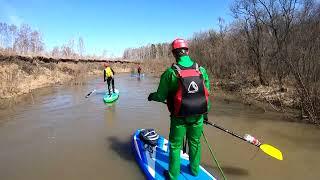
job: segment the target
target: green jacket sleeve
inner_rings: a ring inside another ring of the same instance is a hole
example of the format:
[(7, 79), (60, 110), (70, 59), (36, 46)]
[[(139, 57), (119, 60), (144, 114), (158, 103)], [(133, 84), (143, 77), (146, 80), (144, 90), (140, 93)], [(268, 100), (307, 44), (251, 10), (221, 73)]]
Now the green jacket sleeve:
[(175, 87), (172, 87), (173, 84), (177, 84), (177, 78), (175, 74), (173, 69), (172, 68), (168, 68), (161, 76), (159, 85), (157, 91), (157, 92), (152, 93), (151, 99), (158, 102), (164, 102), (167, 98), (169, 94)]

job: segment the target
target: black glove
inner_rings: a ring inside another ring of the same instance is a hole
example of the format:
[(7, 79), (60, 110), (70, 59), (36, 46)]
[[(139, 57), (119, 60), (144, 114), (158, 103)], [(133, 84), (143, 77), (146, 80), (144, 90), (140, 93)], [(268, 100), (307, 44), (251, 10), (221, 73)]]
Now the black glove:
[(206, 114), (203, 115), (204, 120), (204, 124), (208, 124), (209, 120), (208, 122), (208, 115)]
[(150, 93), (148, 97), (148, 101), (152, 101), (152, 99), (153, 93)]

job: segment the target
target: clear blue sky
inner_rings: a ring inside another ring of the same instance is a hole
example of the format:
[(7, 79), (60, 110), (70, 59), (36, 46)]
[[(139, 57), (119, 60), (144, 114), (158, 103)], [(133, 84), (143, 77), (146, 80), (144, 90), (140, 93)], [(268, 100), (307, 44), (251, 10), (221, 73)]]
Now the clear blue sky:
[(83, 37), (86, 47), (86, 53), (101, 53), (103, 49), (106, 49), (110, 55), (121, 56), (124, 49), (130, 47), (138, 47), (149, 43), (168, 42), (177, 37), (190, 38), (193, 33), (210, 29), (217, 29), (218, 17), (223, 17), (228, 23), (231, 19), (229, 7), (233, 0), (131, 0), (115, 0), (111, 1), (105, 0), (92, 0), (88, 1), (66, 0), (0, 0), (0, 22), (5, 22), (18, 25), (22, 23), (28, 24), (33, 28), (42, 32), (47, 51), (51, 50), (53, 46), (60, 45), (67, 42), (71, 38)]

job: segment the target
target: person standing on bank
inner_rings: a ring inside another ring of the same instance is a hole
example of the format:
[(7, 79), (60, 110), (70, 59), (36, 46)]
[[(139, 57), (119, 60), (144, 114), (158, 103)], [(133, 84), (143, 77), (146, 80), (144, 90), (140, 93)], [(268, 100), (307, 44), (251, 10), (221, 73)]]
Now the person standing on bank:
[(207, 115), (210, 105), (209, 99), (210, 83), (206, 70), (193, 61), (189, 56), (188, 46), (186, 41), (178, 38), (173, 41), (171, 45), (172, 47), (172, 53), (176, 60), (176, 64), (174, 64), (165, 71), (161, 76), (160, 82), (158, 87), (157, 92), (151, 93), (148, 97), (148, 101), (167, 102), (168, 109), (170, 112), (170, 129), (169, 140), (170, 144), (169, 159), (169, 170), (164, 172), (167, 179), (177, 179), (180, 173), (180, 153), (185, 135), (187, 136), (189, 149), (189, 158), (190, 162), (189, 167), (193, 176), (198, 176), (201, 157), (201, 145), (200, 140), (203, 129), (203, 122), (208, 120)]

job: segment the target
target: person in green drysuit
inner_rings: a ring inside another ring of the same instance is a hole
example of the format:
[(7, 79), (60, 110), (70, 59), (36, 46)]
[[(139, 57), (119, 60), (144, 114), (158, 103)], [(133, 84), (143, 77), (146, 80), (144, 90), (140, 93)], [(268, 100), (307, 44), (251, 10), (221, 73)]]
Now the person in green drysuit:
[[(169, 163), (169, 171), (164, 175), (170, 179), (177, 179), (180, 173), (180, 152), (182, 148), (183, 139), (186, 134), (188, 140), (190, 165), (189, 166), (192, 175), (197, 176), (199, 172), (199, 169), (201, 157), (201, 146), (200, 139), (202, 134), (203, 128), (203, 124), (204, 120), (207, 120), (207, 114), (199, 115), (188, 117), (176, 117), (171, 114), (169, 141), (170, 142)], [(178, 88), (178, 82), (179, 80), (175, 71), (171, 66), (162, 74), (157, 92), (151, 93), (148, 97), (149, 101), (165, 102), (170, 95), (175, 93)], [(182, 39), (177, 39), (172, 43), (173, 55), (175, 56), (177, 64), (183, 67), (190, 67), (195, 63), (188, 55), (188, 47), (186, 42)], [(210, 92), (210, 84), (207, 72), (202, 66), (199, 69), (203, 77), (206, 89)], [(180, 53), (175, 53), (174, 49), (184, 49), (184, 51), (177, 51)], [(210, 107), (210, 101), (207, 104), (207, 112)]]

